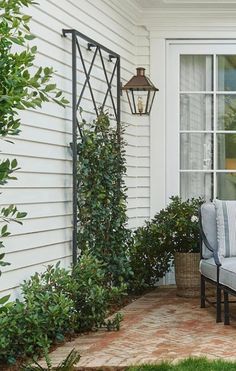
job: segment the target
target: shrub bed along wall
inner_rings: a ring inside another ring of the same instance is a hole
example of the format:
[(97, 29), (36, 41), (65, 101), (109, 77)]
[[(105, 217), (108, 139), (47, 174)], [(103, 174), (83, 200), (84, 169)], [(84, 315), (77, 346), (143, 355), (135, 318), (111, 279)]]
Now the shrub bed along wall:
[(116, 315), (113, 320), (105, 321), (110, 308), (125, 292), (120, 290), (118, 296), (117, 289), (107, 288), (105, 284), (105, 274), (102, 265), (96, 258), (85, 252), (82, 257), (81, 260), (72, 272), (66, 269), (60, 268), (59, 263), (55, 266), (49, 266), (45, 272), (41, 274), (36, 274), (22, 284), (21, 288), (22, 290), (23, 301), (16, 300), (3, 306), (0, 313), (0, 363), (7, 363), (14, 364), (18, 359), (42, 354), (42, 351), (47, 351), (51, 345), (62, 342), (69, 336), (73, 336), (77, 333), (104, 327), (111, 331), (113, 329), (118, 330), (122, 318), (120, 314)]

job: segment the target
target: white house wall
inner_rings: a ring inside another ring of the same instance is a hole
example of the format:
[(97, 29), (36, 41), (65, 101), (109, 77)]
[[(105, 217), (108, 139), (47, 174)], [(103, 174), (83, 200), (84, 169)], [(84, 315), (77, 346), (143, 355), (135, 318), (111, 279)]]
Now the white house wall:
[[(135, 0), (39, 0), (39, 4), (25, 11), (33, 16), (31, 27), (37, 38), (32, 44), (39, 46), (36, 65), (53, 66), (56, 71), (55, 81), (71, 102), (71, 40), (61, 36), (61, 28), (74, 28), (92, 38), (121, 55), (121, 77), (123, 83), (127, 82), (138, 66), (143, 66), (159, 89), (152, 112), (150, 123), (148, 118), (131, 116), (125, 95), (121, 98), (122, 120), (126, 125), (127, 157), (128, 214), (130, 228), (136, 228), (161, 208), (165, 206), (167, 201), (166, 166), (166, 108), (167, 104), (166, 87), (167, 45), (169, 39), (236, 39), (236, 10), (224, 7), (205, 10), (201, 7), (184, 10), (179, 6), (174, 9), (149, 9), (139, 10), (134, 4)], [(72, 202), (72, 171), (71, 154), (68, 144), (71, 140), (71, 107), (64, 109), (52, 104), (46, 104), (40, 111), (28, 110), (22, 114), (22, 131), (19, 137), (14, 139), (15, 144), (1, 143), (1, 158), (17, 158), (20, 168), (17, 181), (10, 181), (8, 185), (2, 189), (1, 205), (16, 203), (19, 209), (28, 213), (23, 225), (10, 224), (12, 235), (5, 240), (7, 259), (12, 265), (5, 267), (0, 282), (0, 293), (11, 292), (15, 295), (20, 282), (45, 266), (61, 259), (62, 266), (69, 266), (71, 262)], [(96, 101), (101, 104), (101, 92), (105, 88), (103, 72), (97, 62), (91, 72)], [(86, 118), (92, 119), (94, 114), (88, 90), (82, 106)], [(84, 77), (78, 60), (78, 91), (82, 86)], [(91, 59), (91, 54), (87, 52), (84, 44), (82, 50), (87, 60)], [(110, 72), (113, 65), (107, 62), (106, 66)], [(173, 282), (172, 277), (165, 282)]]
[[(71, 261), (72, 205), (72, 171), (71, 154), (68, 144), (71, 140), (71, 107), (64, 109), (53, 104), (45, 104), (41, 110), (28, 110), (22, 114), (22, 131), (19, 137), (14, 139), (15, 144), (1, 143), (1, 158), (17, 158), (20, 168), (17, 173), (18, 181), (12, 181), (2, 190), (1, 205), (13, 203), (17, 205), (19, 210), (26, 211), (27, 215), (22, 226), (14, 223), (10, 225), (11, 236), (6, 239), (6, 260), (12, 264), (4, 268), (0, 286), (0, 294), (11, 292), (13, 297), (18, 293), (17, 289), (20, 283), (36, 271), (42, 270), (46, 265), (61, 261), (61, 266), (69, 266)], [(61, 33), (62, 28), (74, 28), (92, 38), (121, 55), (121, 75), (123, 83), (129, 79), (139, 64), (149, 69), (149, 34), (144, 27), (137, 27), (135, 10), (125, 1), (121, 2), (104, 0), (40, 0), (38, 4), (25, 12), (32, 15), (31, 30), (38, 38), (32, 43), (38, 46), (37, 66), (53, 66), (56, 71), (55, 81), (71, 102), (71, 38), (62, 38)], [(134, 228), (150, 216), (150, 165), (149, 124), (148, 120), (136, 119), (130, 115), (127, 101), (123, 95), (121, 116), (126, 125), (127, 157), (128, 214), (130, 227)], [(99, 91), (105, 87), (101, 68), (95, 63), (93, 80), (96, 100), (100, 101)], [(89, 94), (87, 91), (83, 106), (87, 118), (94, 118)], [(82, 71), (79, 73), (78, 89), (81, 88)], [(87, 51), (83, 48), (86, 58), (90, 58)]]

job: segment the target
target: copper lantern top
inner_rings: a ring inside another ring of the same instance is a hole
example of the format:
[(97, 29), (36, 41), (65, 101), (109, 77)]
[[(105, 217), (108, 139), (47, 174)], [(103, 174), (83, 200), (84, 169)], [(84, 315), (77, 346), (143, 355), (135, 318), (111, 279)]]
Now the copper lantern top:
[(145, 68), (139, 67), (137, 69), (136, 67), (137, 73), (137, 74), (130, 79), (123, 87), (122, 90), (126, 90), (147, 91), (158, 91), (160, 90), (156, 88), (147, 76), (145, 76)]

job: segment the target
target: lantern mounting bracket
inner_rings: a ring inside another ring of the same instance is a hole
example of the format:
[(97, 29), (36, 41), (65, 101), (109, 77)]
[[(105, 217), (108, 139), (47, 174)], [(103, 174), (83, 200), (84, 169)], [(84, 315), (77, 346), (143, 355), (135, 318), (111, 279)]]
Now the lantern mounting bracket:
[(95, 44), (89, 43), (87, 45), (87, 50), (91, 51), (92, 49), (93, 48), (97, 46), (93, 45)]

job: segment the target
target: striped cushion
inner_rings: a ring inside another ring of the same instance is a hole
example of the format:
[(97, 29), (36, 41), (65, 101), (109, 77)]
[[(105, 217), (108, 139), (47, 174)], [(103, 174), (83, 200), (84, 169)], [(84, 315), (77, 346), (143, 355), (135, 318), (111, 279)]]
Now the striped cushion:
[(216, 209), (217, 233), (218, 249), (220, 258), (225, 257), (231, 257), (236, 256), (236, 201), (227, 201), (215, 200), (214, 202)]

